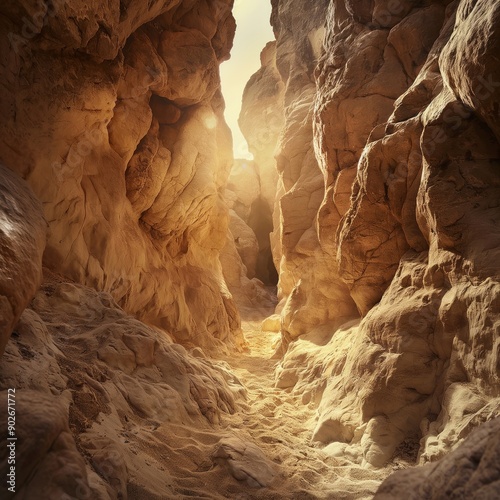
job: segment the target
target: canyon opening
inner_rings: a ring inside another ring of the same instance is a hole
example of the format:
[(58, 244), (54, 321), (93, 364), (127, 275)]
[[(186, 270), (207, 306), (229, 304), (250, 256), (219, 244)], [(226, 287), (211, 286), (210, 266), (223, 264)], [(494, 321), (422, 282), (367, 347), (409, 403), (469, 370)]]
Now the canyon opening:
[(500, 499), (500, 3), (496, 0), (109, 0), (7, 0), (0, 5), (0, 476), (0, 497), (31, 500), (320, 499), (389, 500)]

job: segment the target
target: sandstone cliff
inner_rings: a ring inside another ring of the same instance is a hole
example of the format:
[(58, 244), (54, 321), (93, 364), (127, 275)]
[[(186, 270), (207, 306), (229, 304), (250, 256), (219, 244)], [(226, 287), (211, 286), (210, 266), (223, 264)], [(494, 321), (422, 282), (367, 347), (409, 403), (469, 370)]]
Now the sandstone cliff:
[(165, 329), (179, 342), (208, 346), (230, 342), (239, 328), (238, 314), (223, 281), (218, 255), (225, 243), (227, 223), (223, 191), (232, 164), (231, 135), (224, 121), (218, 69), (219, 63), (228, 58), (235, 27), (230, 0), (200, 1), (157, 0), (150, 2), (53, 2), (36, 4), (26, 1), (3, 3), (0, 7), (1, 94), (0, 159), (7, 167), (24, 177), (43, 204), (45, 217), (49, 225), (44, 265), (78, 282), (110, 293), (127, 312)]
[[(422, 462), (436, 459), (456, 444), (475, 426), (500, 412), (498, 340), (500, 284), (499, 251), (500, 147), (498, 138), (499, 68), (496, 56), (500, 34), (500, 14), (498, 2), (434, 1), (417, 4), (411, 1), (385, 2), (318, 1), (307, 5), (294, 0), (274, 0), (272, 21), (277, 38), (276, 65), (285, 89), (284, 123), (276, 153), (280, 247), (274, 250), (280, 262), (281, 325), (284, 347), (295, 338), (277, 372), (277, 384), (303, 394), (303, 401), (318, 404), (319, 416), (313, 436), (334, 455), (349, 454), (368, 464), (381, 465), (403, 448), (413, 449)], [(274, 87), (254, 77), (254, 95), (266, 92), (259, 85)]]
[(244, 90), (242, 98), (242, 106), (238, 123), (249, 145), (249, 151), (253, 154), (260, 187), (259, 195), (261, 206), (260, 222), (263, 223), (262, 219), (268, 219), (267, 230), (261, 232), (273, 234), (264, 234), (260, 239), (261, 252), (263, 256), (261, 260), (267, 271), (267, 277), (271, 278), (269, 271), (270, 264), (269, 257), (273, 259), (275, 269), (279, 270), (281, 257), (281, 250), (279, 232), (279, 212), (277, 192), (281, 187), (274, 157), (279, 136), (284, 123), (284, 85), (276, 66), (276, 42), (269, 42), (260, 54), (262, 68), (251, 77)]
[[(0, 353), (7, 344), (0, 366), (0, 388), (3, 408), (15, 413), (1, 412), (0, 421), (6, 431), (7, 420), (18, 440), (13, 450), (16, 494), (25, 498), (100, 498), (179, 497), (184, 494), (188, 444), (195, 429), (210, 430), (224, 414), (231, 414), (245, 390), (224, 365), (208, 362), (198, 345), (221, 352), (240, 342), (239, 314), (224, 281), (219, 256), (227, 237), (227, 208), (223, 196), (232, 162), (231, 135), (224, 121), (218, 67), (229, 55), (235, 28), (230, 1), (161, 0), (150, 2), (4, 2), (0, 7), (1, 141), (0, 166)], [(7, 434), (3, 432), (0, 466), (4, 479), (13, 466), (7, 462)], [(165, 482), (165, 453), (172, 455), (170, 473), (182, 479)], [(220, 436), (214, 435), (204, 455), (208, 459)], [(42, 258), (46, 269), (42, 288)], [(190, 353), (173, 339), (191, 348)]]
[(267, 309), (275, 306), (275, 298), (273, 293), (266, 289), (266, 285), (276, 284), (271, 282), (269, 266), (276, 274), (272, 259), (269, 235), (272, 229), (272, 222), (270, 212), (262, 209), (262, 185), (259, 173), (254, 162), (240, 159), (236, 159), (229, 177), (225, 192), (225, 199), (229, 213), (229, 223), (226, 244), (222, 250), (220, 258), (224, 278), (242, 317), (247, 319), (254, 316), (260, 317), (262, 308)]
[[(258, 164), (268, 171), (275, 165), (279, 171), (272, 243), (274, 259), (280, 276), (278, 294), (282, 311), (283, 339), (284, 345), (316, 326), (328, 323), (334, 328), (356, 315), (357, 311), (344, 283), (338, 278), (338, 292), (331, 283), (332, 274), (323, 272), (330, 264), (327, 254), (321, 249), (315, 227), (316, 215), (324, 195), (323, 177), (314, 153), (312, 130), (313, 108), (316, 89), (313, 72), (321, 52), (325, 19), (328, 2), (315, 2), (311, 5), (297, 2), (273, 2), (273, 22), (277, 44), (268, 45), (262, 55), (262, 69), (249, 82), (245, 91), (240, 123)], [(332, 299), (337, 304), (334, 311), (331, 307)]]

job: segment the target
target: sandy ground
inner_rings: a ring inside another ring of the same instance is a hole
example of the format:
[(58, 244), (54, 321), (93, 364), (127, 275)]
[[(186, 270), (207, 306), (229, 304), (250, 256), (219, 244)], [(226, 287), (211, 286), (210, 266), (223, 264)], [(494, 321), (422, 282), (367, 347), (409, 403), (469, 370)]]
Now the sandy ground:
[(226, 360), (247, 389), (247, 401), (241, 404), (240, 411), (223, 422), (228, 431), (256, 444), (275, 465), (277, 476), (271, 487), (256, 491), (245, 491), (235, 498), (290, 499), (357, 499), (372, 498), (379, 484), (388, 474), (387, 470), (376, 471), (364, 469), (347, 461), (331, 457), (319, 449), (310, 445), (311, 430), (314, 426), (315, 409), (302, 404), (299, 397), (274, 387), (274, 371), (278, 361), (272, 358), (280, 334), (259, 331), (261, 321), (243, 321), (244, 334), (249, 346), (249, 352), (231, 359)]
[[(163, 334), (127, 316), (105, 296), (91, 289), (54, 279), (46, 282), (7, 348), (0, 374), (7, 385), (54, 394), (69, 407), (69, 425), (76, 442), (75, 455), (85, 457), (85, 469), (93, 493), (77, 494), (78, 500), (95, 499), (165, 500), (190, 499), (234, 500), (261, 499), (371, 499), (383, 479), (395, 468), (409, 466), (398, 462), (382, 470), (366, 469), (343, 458), (334, 457), (313, 446), (310, 440), (316, 421), (315, 406), (302, 404), (301, 396), (275, 387), (275, 370), (279, 361), (273, 357), (280, 334), (261, 331), (261, 323), (273, 310), (242, 310), (242, 326), (248, 347), (245, 352), (228, 354), (224, 359), (206, 359), (200, 349), (193, 349), (189, 360), (185, 349), (162, 338)], [(35, 415), (27, 414), (25, 428)], [(54, 465), (42, 450), (42, 457)], [(157, 354), (152, 356), (154, 342)]]
[[(260, 332), (261, 319), (242, 322), (249, 350), (242, 354), (230, 357), (224, 360), (246, 388), (246, 399), (240, 401), (238, 411), (233, 415), (224, 415), (221, 422), (210, 430), (203, 428), (198, 430), (182, 425), (162, 424), (158, 427), (130, 429), (136, 453), (143, 455), (143, 470), (128, 471), (134, 477), (128, 488), (128, 494), (130, 499), (231, 499), (235, 500), (262, 499), (371, 499), (383, 479), (388, 475), (389, 470), (368, 470), (344, 460), (331, 457), (324, 452), (310, 445), (311, 429), (314, 425), (314, 409), (303, 405), (296, 396), (274, 387), (274, 370), (278, 360), (271, 359), (279, 334)], [(225, 461), (212, 460), (220, 440), (230, 437), (256, 445), (263, 453), (262, 463), (248, 463), (250, 469), (258, 468), (267, 461), (273, 469), (274, 477), (269, 487), (257, 488), (235, 478)]]

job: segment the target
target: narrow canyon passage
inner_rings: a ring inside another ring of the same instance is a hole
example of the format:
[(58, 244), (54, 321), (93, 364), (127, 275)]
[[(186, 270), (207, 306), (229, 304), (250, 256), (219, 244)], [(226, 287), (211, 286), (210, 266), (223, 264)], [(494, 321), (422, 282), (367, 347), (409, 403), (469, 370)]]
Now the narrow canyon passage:
[[(130, 480), (129, 495), (136, 499), (191, 498), (220, 500), (283, 499), (310, 500), (316, 499), (363, 500), (372, 498), (381, 482), (392, 470), (409, 466), (404, 459), (397, 460), (390, 468), (369, 470), (351, 462), (346, 458), (330, 456), (325, 452), (310, 445), (310, 427), (314, 426), (315, 408), (301, 403), (301, 398), (275, 386), (275, 369), (280, 360), (272, 357), (279, 337), (277, 333), (261, 331), (261, 321), (273, 311), (262, 309), (251, 313), (253, 320), (243, 320), (242, 326), (247, 343), (245, 352), (222, 358), (225, 365), (242, 385), (241, 396), (234, 414), (222, 414), (217, 427), (199, 429), (169, 423), (148, 427), (131, 427), (124, 437), (131, 436), (138, 443), (136, 452), (143, 455), (144, 468), (136, 470)], [(147, 472), (151, 467), (164, 472), (153, 475)], [(161, 494), (162, 488), (169, 491), (167, 498)]]
[[(381, 482), (388, 474), (387, 470), (371, 470), (364, 469), (344, 458), (333, 458), (319, 448), (311, 446), (311, 431), (316, 417), (313, 405), (305, 406), (300, 397), (275, 386), (275, 370), (280, 358), (273, 357), (280, 338), (280, 334), (261, 330), (261, 320), (242, 320), (243, 333), (248, 343), (248, 351), (226, 359), (231, 369), (246, 388), (246, 398), (239, 406), (239, 410), (234, 416), (224, 416), (222, 423), (229, 433), (233, 433), (248, 442), (256, 444), (264, 453), (276, 475), (271, 488), (266, 491), (250, 491), (243, 487), (235, 499), (261, 498), (266, 499), (283, 498), (304, 499), (371, 499)], [(253, 467), (259, 470), (259, 463), (254, 463)], [(261, 319), (273, 312), (268, 311)]]
[[(8, 0), (0, 3), (0, 499), (13, 500), (399, 500), (500, 499), (500, 250), (500, 2), (496, 0), (70, 0)], [(223, 77), (230, 60), (236, 63), (235, 77)], [(258, 26), (267, 26), (258, 40)]]

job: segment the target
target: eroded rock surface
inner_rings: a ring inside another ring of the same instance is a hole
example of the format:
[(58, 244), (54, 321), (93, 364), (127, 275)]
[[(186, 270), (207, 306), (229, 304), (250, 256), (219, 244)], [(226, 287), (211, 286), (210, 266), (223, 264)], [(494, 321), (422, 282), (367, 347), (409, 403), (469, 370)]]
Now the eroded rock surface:
[(465, 442), (447, 456), (436, 463), (428, 464), (423, 467), (396, 472), (383, 483), (375, 495), (374, 500), (387, 500), (405, 498), (412, 500), (441, 499), (457, 499), (468, 498), (476, 500), (497, 498), (500, 486), (500, 420), (496, 419), (483, 425), (472, 432)]
[(46, 241), (46, 223), (43, 217), (42, 206), (29, 187), (17, 174), (0, 165), (0, 356), (22, 312), (36, 292), (42, 280), (42, 257)]
[[(29, 308), (25, 310), (14, 334), (7, 345), (0, 368), (0, 386), (3, 403), (8, 388), (15, 388), (16, 434), (18, 438), (16, 492), (27, 497), (59, 498), (66, 494), (74, 497), (121, 498), (134, 498), (142, 491), (151, 499), (154, 495), (178, 497), (181, 486), (174, 481), (167, 485), (162, 479), (166, 466), (172, 473), (175, 466), (158, 458), (189, 445), (187, 437), (196, 429), (210, 430), (219, 421), (221, 413), (234, 413), (236, 399), (245, 393), (243, 387), (224, 365), (207, 361), (199, 347), (190, 354), (185, 348), (173, 342), (166, 333), (138, 321), (119, 308), (108, 293), (93, 290), (49, 274)], [(175, 460), (180, 466), (186, 458), (183, 450)], [(3, 475), (9, 469), (4, 459), (0, 465)], [(205, 460), (211, 460), (208, 449)]]
[(246, 276), (251, 279), (256, 276), (258, 256), (259, 256), (259, 242), (255, 233), (252, 228), (248, 225), (252, 212), (252, 205), (259, 199), (261, 188), (259, 175), (254, 162), (240, 159), (235, 161), (229, 177), (226, 189), (225, 196), (230, 212), (229, 230), (233, 237), (234, 243), (241, 258), (246, 268)]
[[(22, 196), (2, 198), (2, 298), (5, 311), (3, 342), (38, 285), (44, 230), (38, 205), (17, 179), (23, 177), (41, 201), (49, 229), (44, 264), (66, 277), (50, 275), (19, 322), (2, 359), (0, 389), (19, 389), (19, 407), (43, 442), (37, 449), (27, 438), (19, 455), (22, 464), (33, 451), (39, 461), (17, 483), (21, 492), (101, 498), (202, 496), (205, 485), (192, 485), (193, 473), (228, 483), (224, 493), (243, 493), (234, 479), (213, 466), (213, 449), (235, 477), (255, 486), (273, 485), (271, 469), (253, 466), (264, 459), (248, 439), (221, 443), (214, 426), (235, 408), (235, 399), (245, 391), (224, 363), (208, 361), (205, 352), (240, 343), (240, 320), (233, 296), (259, 301), (266, 291), (249, 277), (259, 274), (259, 256), (250, 233), (252, 214), (274, 211), (273, 253), (280, 272), (280, 315), (263, 324), (263, 329), (281, 329), (283, 358), (276, 371), (276, 393), (291, 391), (287, 412), (295, 414), (298, 399), (318, 411), (309, 432), (325, 453), (324, 465), (306, 470), (309, 486), (325, 468), (346, 461), (371, 469), (400, 456), (413, 463), (439, 460), (482, 423), (500, 414), (499, 343), (500, 307), (500, 176), (498, 51), (500, 6), (495, 0), (416, 1), (274, 0), (272, 20), (277, 40), (262, 52), (262, 69), (246, 88), (241, 122), (256, 158), (257, 181), (247, 192), (227, 197), (226, 184), (233, 164), (230, 135), (223, 119), (217, 67), (228, 55), (234, 30), (230, 0), (158, 0), (145, 3), (3, 3), (0, 9), (1, 94), (0, 159), (11, 170), (2, 172), (2, 183)], [(460, 456), (467, 471), (479, 464), (471, 480), (437, 466), (459, 492), (494, 483), (496, 470), (481, 460), (497, 453), (488, 436), (495, 422)], [(272, 404), (255, 405), (275, 421), (283, 405), (274, 395)], [(253, 368), (268, 367), (267, 359), (252, 359)], [(26, 204), (26, 221), (11, 208)], [(295, 437), (303, 434), (304, 423), (296, 420)], [(56, 471), (52, 485), (44, 483), (49, 471)], [(376, 486), (371, 481), (362, 495), (370, 495)], [(359, 499), (359, 484), (347, 490)], [(428, 479), (429, 468), (415, 474)]]
[(270, 237), (273, 227), (271, 210), (263, 197), (263, 188), (265, 179), (261, 177), (262, 172), (255, 162), (242, 159), (236, 159), (229, 177), (225, 192), (225, 198), (229, 211), (229, 228), (226, 244), (221, 253), (221, 261), (224, 277), (231, 293), (244, 316), (254, 315), (250, 309), (268, 308), (275, 303), (274, 293), (264, 287), (276, 285), (277, 275), (271, 250)]
[(226, 240), (224, 188), (232, 163), (230, 132), (224, 122), (218, 70), (219, 63), (228, 58), (235, 27), (230, 1), (196, 1), (158, 0), (151, 2), (72, 3), (56, 2), (35, 4), (27, 1), (1, 4), (0, 11), (0, 72), (4, 86), (0, 98), (1, 122), (0, 158), (7, 166), (24, 177), (43, 204), (50, 231), (43, 264), (76, 281), (110, 293), (129, 313), (170, 331), (177, 340), (186, 344), (214, 345), (214, 338), (228, 343), (239, 327), (231, 297), (224, 285), (218, 256)]
[[(256, 277), (267, 285), (275, 285), (278, 278), (272, 255), (271, 246), (273, 227), (273, 205), (265, 197), (266, 192), (270, 190), (268, 186), (275, 186), (275, 180), (264, 177), (266, 170), (260, 168), (256, 162), (240, 159), (235, 161), (229, 177), (225, 195), (227, 203), (230, 209), (230, 221), (229, 228), (232, 234), (239, 253), (247, 269), (247, 276), (251, 278)], [(275, 174), (274, 162), (272, 166)], [(271, 190), (275, 193), (275, 189)]]
[(229, 437), (221, 440), (213, 454), (214, 461), (225, 464), (232, 475), (239, 481), (245, 482), (252, 488), (261, 488), (271, 485), (276, 474), (273, 469), (273, 465), (259, 448), (252, 443), (246, 442), (237, 437)]
[(383, 2), (318, 1), (306, 7), (293, 0), (275, 0), (272, 19), (277, 39), (276, 65), (285, 88), (285, 120), (277, 151), (280, 248), (274, 251), (280, 262), (281, 329), (286, 355), (277, 372), (277, 385), (303, 394), (304, 402), (318, 404), (319, 416), (313, 437), (334, 455), (346, 454), (363, 463), (380, 466), (405, 447), (420, 463), (440, 458), (475, 426), (500, 412), (498, 359), (500, 277), (499, 256), (500, 149), (497, 120), (500, 92), (498, 73), (499, 6), (497, 2), (435, 1), (417, 5), (413, 2)]
[[(327, 254), (321, 249), (315, 226), (317, 213), (324, 195), (323, 177), (314, 153), (312, 122), (316, 87), (314, 77), (314, 70), (321, 52), (328, 1), (321, 1), (306, 5), (299, 1), (273, 2), (272, 22), (276, 36), (276, 42), (267, 46), (261, 55), (262, 67), (249, 82), (245, 91), (240, 123), (258, 165), (263, 165), (269, 171), (276, 165), (278, 178), (272, 247), (273, 255), (280, 277), (278, 289), (284, 345), (316, 326), (327, 322), (336, 327), (357, 314), (355, 305), (348, 293), (345, 283), (339, 278)], [(335, 302), (335, 311), (329, 304)]]
[[(253, 155), (260, 182), (260, 207), (259, 220), (261, 228), (261, 234), (259, 241), (262, 256), (261, 261), (261, 273), (274, 281), (275, 269), (279, 270), (281, 257), (281, 249), (279, 233), (280, 223), (277, 191), (281, 188), (279, 182), (279, 177), (276, 167), (275, 156), (279, 136), (284, 124), (284, 104), (285, 86), (277, 68), (276, 55), (276, 41), (268, 43), (261, 53), (261, 69), (251, 77), (246, 86), (242, 98), (242, 106), (238, 122), (249, 146), (249, 150)], [(274, 269), (271, 268), (274, 262)]]

